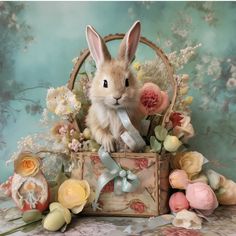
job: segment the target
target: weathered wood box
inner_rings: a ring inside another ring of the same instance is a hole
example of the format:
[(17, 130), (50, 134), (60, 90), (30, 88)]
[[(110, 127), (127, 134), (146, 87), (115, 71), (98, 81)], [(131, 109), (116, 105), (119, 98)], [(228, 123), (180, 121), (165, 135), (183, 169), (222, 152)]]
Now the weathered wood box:
[[(110, 181), (103, 189), (98, 202), (101, 209), (93, 210), (91, 205), (85, 208), (83, 212), (88, 215), (117, 216), (125, 216), (148, 217), (155, 216), (167, 213), (169, 210), (168, 206), (169, 184), (168, 178), (169, 174), (169, 159), (167, 156), (163, 157), (154, 153), (113, 153), (112, 156), (115, 161), (124, 169), (132, 171), (136, 175), (137, 175), (140, 181), (140, 185), (136, 191), (131, 193), (124, 193), (118, 196), (114, 194), (114, 181)], [(75, 161), (75, 165), (72, 174), (72, 178), (87, 180), (90, 185), (92, 191), (95, 191), (97, 184), (97, 178), (107, 170), (106, 168), (102, 163), (97, 153), (84, 152), (77, 154), (73, 158)]]

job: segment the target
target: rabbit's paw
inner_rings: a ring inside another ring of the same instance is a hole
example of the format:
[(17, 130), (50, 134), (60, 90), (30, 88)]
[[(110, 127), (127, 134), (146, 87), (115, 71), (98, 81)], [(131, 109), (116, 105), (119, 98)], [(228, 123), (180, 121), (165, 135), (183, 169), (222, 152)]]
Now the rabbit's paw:
[(104, 147), (105, 151), (110, 152), (114, 152), (115, 150), (115, 140), (112, 135), (105, 135), (102, 140), (102, 146)]

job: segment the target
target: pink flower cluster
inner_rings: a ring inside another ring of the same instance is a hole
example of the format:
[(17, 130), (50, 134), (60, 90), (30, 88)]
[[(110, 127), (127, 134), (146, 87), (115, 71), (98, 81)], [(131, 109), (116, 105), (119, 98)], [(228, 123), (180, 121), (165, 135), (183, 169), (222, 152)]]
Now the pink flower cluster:
[(187, 175), (183, 175), (184, 170), (174, 170), (170, 175), (169, 177), (171, 186), (176, 189), (175, 184), (177, 183), (176, 187), (177, 186), (183, 186), (185, 189), (185, 195), (183, 192), (179, 192), (175, 193), (170, 197), (169, 204), (170, 208), (172, 212), (178, 212), (184, 209), (188, 210), (191, 206), (192, 209), (196, 209), (200, 211), (205, 215), (210, 215), (218, 206), (218, 202), (216, 196), (214, 192), (208, 184), (201, 182), (197, 182), (191, 181), (187, 179)]

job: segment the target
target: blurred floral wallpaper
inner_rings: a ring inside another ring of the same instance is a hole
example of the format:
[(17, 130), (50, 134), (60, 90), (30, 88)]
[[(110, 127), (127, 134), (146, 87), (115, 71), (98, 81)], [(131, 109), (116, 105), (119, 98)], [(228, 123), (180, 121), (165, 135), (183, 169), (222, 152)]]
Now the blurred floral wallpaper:
[[(87, 47), (85, 36), (85, 28), (87, 24), (91, 24), (104, 36), (111, 33), (126, 32), (135, 20), (139, 19), (142, 24), (142, 35), (154, 42), (168, 54), (180, 53), (185, 60), (184, 48), (193, 47), (196, 53), (185, 65), (180, 67), (177, 72), (190, 74), (190, 95), (194, 98), (191, 107), (193, 124), (197, 135), (190, 141), (190, 149), (199, 151), (209, 160), (209, 164), (212, 168), (229, 177), (236, 180), (236, 40), (236, 13), (236, 2), (146, 2), (0, 2), (0, 158), (0, 183), (12, 174), (12, 165), (6, 166), (6, 162), (17, 148), (20, 139), (43, 129), (40, 122), (45, 104), (45, 96), (49, 87), (56, 87), (67, 83), (73, 64), (73, 59), (79, 55), (80, 51)], [(154, 57), (143, 50), (139, 49), (136, 56), (142, 60)]]

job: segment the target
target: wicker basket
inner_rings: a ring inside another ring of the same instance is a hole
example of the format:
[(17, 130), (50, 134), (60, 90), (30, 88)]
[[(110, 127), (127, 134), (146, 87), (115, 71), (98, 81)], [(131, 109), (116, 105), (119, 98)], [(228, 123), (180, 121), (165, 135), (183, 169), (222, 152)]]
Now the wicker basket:
[[(86, 207), (83, 212), (89, 215), (103, 215), (147, 217), (160, 215), (168, 212), (168, 197), (169, 183), (168, 179), (169, 173), (169, 159), (167, 156), (163, 156), (153, 153), (113, 153), (112, 155), (113, 159), (123, 167), (130, 169), (140, 175), (141, 182), (142, 188), (133, 193), (125, 193), (120, 196), (115, 196), (112, 190), (112, 186), (105, 188), (110, 191), (102, 192), (99, 198), (101, 209), (94, 212), (91, 206)], [(73, 155), (72, 159), (76, 162), (72, 174), (72, 178), (83, 179), (88, 181), (93, 191), (96, 187), (96, 181), (98, 177), (105, 169), (99, 161), (98, 154), (90, 152), (81, 152)], [(173, 90), (173, 93), (170, 105), (163, 116), (162, 125), (168, 120), (176, 100), (177, 90), (177, 84), (174, 78), (174, 71), (167, 57), (162, 50), (149, 40), (141, 36), (140, 42), (146, 45), (155, 51), (155, 52), (162, 60), (166, 67), (169, 80)], [(68, 89), (73, 90), (76, 78), (82, 65), (90, 53), (88, 49), (86, 49), (80, 55), (71, 73), (69, 82), (68, 83)], [(107, 35), (103, 40), (106, 42), (123, 39), (124, 34)]]

